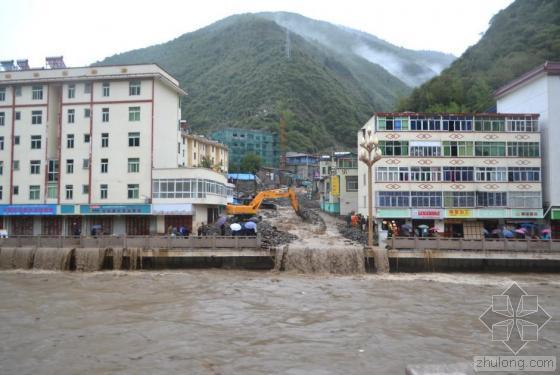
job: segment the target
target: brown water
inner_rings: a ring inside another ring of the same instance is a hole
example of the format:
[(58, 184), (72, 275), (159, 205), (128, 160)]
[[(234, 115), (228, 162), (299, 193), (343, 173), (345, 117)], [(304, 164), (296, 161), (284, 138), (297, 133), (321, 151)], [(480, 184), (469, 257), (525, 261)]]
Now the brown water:
[(490, 334), (477, 319), (489, 305), (493, 294), (499, 294), (514, 279), (531, 294), (539, 294), (540, 305), (554, 318), (541, 332), (539, 342), (529, 344), (522, 354), (557, 355), (560, 350), (560, 281), (557, 275), (537, 275), (411, 274), (380, 277), (371, 275), (345, 276), (293, 275), (287, 273), (206, 270), (178, 272), (106, 272), (78, 273), (42, 271), (0, 271), (0, 374), (80, 374), (84, 373), (157, 374), (403, 374), (406, 364), (452, 363), (470, 361), (473, 355), (508, 355), (500, 342), (492, 342)]
[(320, 273), (343, 274), (352, 275), (365, 273), (365, 261), (363, 248), (328, 248), (322, 249), (293, 247), (288, 245), (276, 250), (275, 263), (275, 271), (289, 271), (307, 274), (314, 273)]

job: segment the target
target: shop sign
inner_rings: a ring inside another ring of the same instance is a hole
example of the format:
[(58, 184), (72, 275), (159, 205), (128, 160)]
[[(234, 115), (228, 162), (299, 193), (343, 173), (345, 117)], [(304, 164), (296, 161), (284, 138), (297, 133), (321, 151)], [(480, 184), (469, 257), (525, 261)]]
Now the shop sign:
[(560, 220), (560, 210), (554, 209), (553, 209), (551, 213), (551, 219), (554, 220)]
[(444, 215), (443, 216), (443, 211), (439, 209), (412, 209), (412, 212), (411, 217), (414, 219), (442, 219)]
[(339, 176), (332, 176), (331, 179), (331, 195), (339, 198), (340, 194)]
[(541, 209), (511, 209), (511, 218), (535, 219), (538, 219), (543, 217), (543, 210)]
[(458, 209), (447, 209), (446, 212), (446, 217), (451, 218), (469, 218), (473, 217), (472, 212), (472, 210), (470, 209), (456, 208)]
[(74, 214), (75, 212), (75, 206), (73, 205), (61, 205), (60, 209), (60, 213), (63, 214)]
[(501, 209), (479, 209), (478, 208), (476, 217), (481, 218), (503, 218), (507, 217), (505, 210)]
[(376, 216), (380, 218), (387, 218), (391, 219), (398, 218), (410, 218), (410, 210), (408, 209), (377, 209), (376, 212)]
[(38, 204), (33, 205), (0, 205), (0, 215), (9, 216), (26, 216), (49, 215), (56, 215), (57, 211), (57, 205), (51, 204), (44, 204), (46, 205)]
[(157, 215), (193, 215), (193, 204), (152, 204), (152, 214)]
[(137, 205), (80, 205), (80, 213), (83, 214), (151, 214), (151, 205), (139, 204)]

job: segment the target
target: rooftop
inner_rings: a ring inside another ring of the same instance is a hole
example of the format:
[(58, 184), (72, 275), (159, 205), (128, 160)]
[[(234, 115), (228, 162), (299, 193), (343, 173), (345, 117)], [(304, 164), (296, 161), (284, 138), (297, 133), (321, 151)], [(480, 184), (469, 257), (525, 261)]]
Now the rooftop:
[(538, 118), (540, 114), (530, 113), (487, 113), (489, 112), (481, 113), (443, 113), (445, 112), (437, 113), (413, 112), (375, 112), (374, 115), (380, 117), (407, 117), (411, 116), (426, 117), (442, 117), (459, 116), (463, 117), (467, 116), (481, 118), (488, 117), (493, 118), (500, 117), (504, 118), (509, 117), (525, 117)]
[(507, 94), (519, 86), (523, 85), (532, 79), (542, 74), (551, 75), (560, 75), (560, 62), (552, 61), (546, 61), (545, 63), (525, 73), (519, 77), (511, 81), (505, 85), (494, 91), (494, 97), (498, 98)]

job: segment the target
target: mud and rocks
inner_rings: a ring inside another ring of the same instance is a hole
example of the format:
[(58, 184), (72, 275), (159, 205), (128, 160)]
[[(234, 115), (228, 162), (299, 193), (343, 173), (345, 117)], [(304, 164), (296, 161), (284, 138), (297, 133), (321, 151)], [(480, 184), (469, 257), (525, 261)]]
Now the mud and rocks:
[(363, 250), (356, 248), (335, 248), (331, 247), (327, 249), (301, 248), (292, 248), (289, 245), (276, 249), (275, 264), (275, 271), (290, 271), (300, 273), (318, 273), (341, 274), (360, 274), (365, 273), (365, 259)]

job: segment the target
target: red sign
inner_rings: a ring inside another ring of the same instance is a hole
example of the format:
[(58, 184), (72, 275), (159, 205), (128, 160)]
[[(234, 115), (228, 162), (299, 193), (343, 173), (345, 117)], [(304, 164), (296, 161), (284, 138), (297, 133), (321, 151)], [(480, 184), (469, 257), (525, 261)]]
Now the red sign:
[(412, 212), (412, 218), (419, 219), (439, 219), (443, 218), (443, 214), (442, 210), (436, 209), (413, 209)]

